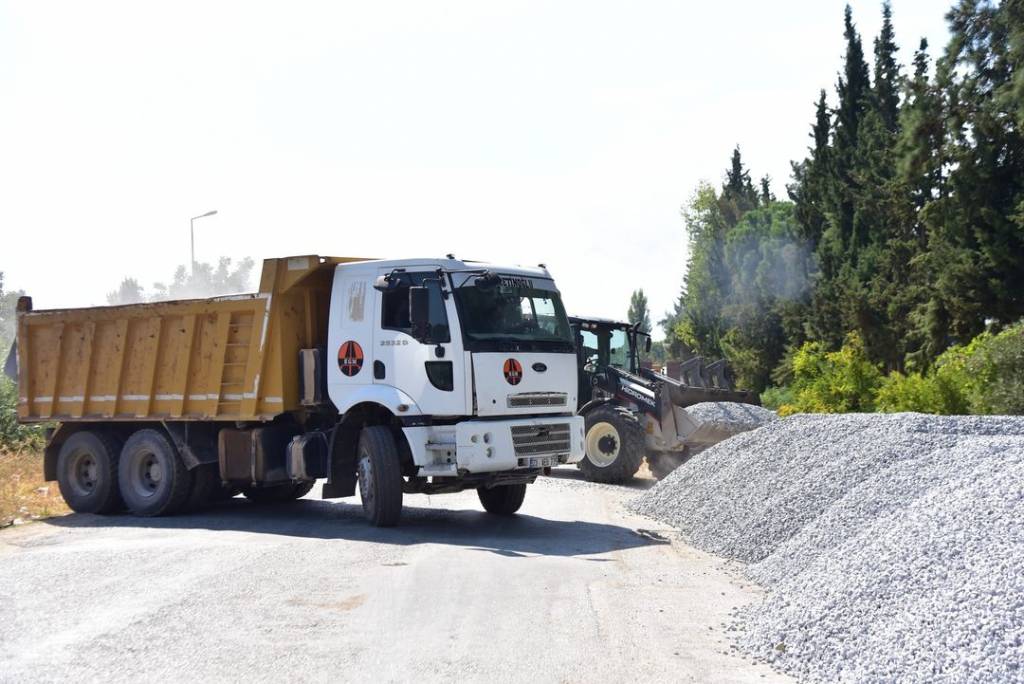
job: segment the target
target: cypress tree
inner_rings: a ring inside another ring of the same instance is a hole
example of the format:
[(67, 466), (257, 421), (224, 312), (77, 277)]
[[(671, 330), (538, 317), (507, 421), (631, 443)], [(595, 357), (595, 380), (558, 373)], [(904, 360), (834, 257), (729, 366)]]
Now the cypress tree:
[(642, 288), (634, 291), (631, 296), (630, 303), (627, 315), (627, 319), (632, 325), (640, 324), (640, 330), (647, 332), (652, 331), (647, 297)]
[(846, 46), (843, 74), (837, 82), (838, 106), (836, 112), (836, 124), (834, 140), (834, 163), (835, 182), (832, 189), (834, 222), (838, 233), (837, 246), (844, 251), (849, 247), (857, 244), (863, 236), (855, 235), (854, 212), (852, 193), (856, 185), (857, 152), (859, 131), (871, 94), (868, 66), (865, 61), (861, 39), (853, 23), (851, 6), (846, 5), (844, 15), (844, 35)]
[(761, 205), (765, 206), (775, 201), (776, 199), (770, 188), (770, 177), (766, 175), (760, 179), (760, 195), (759, 200)]
[(899, 102), (900, 70), (895, 57), (898, 47), (895, 42), (891, 6), (888, 1), (883, 4), (883, 22), (880, 34), (874, 41), (874, 104), (887, 131), (895, 133), (899, 125)]

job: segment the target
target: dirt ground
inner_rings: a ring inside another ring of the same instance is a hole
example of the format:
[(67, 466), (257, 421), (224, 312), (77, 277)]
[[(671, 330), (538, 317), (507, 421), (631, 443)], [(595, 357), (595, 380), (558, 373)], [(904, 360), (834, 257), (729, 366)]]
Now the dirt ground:
[(42, 452), (24, 451), (22, 452), (0, 452), (0, 528), (50, 516), (67, 514), (69, 510), (60, 495), (56, 482), (43, 481)]

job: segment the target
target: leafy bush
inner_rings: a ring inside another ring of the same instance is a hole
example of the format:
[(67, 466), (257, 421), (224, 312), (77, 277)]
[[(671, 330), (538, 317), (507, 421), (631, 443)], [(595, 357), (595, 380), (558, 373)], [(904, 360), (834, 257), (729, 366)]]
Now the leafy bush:
[[(985, 333), (974, 339), (963, 351), (962, 358), (956, 357), (956, 364), (962, 364), (961, 372), (967, 392), (969, 408), (972, 413), (993, 414), (1024, 414), (1024, 320), (995, 335)], [(948, 354), (959, 351), (955, 348), (943, 354), (940, 360)]]
[(942, 353), (927, 374), (894, 372), (883, 378), (878, 369), (868, 361), (858, 337), (852, 334), (839, 352), (827, 352), (821, 343), (805, 343), (791, 359), (791, 384), (769, 390), (762, 395), (762, 403), (784, 415), (799, 412), (820, 412), (824, 413), (877, 410), (887, 412), (912, 411), (937, 414), (1024, 414), (1024, 320), (996, 334), (983, 333), (964, 346), (954, 346)]
[(795, 402), (795, 394), (792, 386), (782, 386), (780, 387), (770, 387), (760, 394), (760, 399), (763, 407), (768, 409), (777, 411), (783, 406), (787, 404), (791, 404)]
[(779, 415), (788, 415), (799, 412), (822, 413), (869, 412), (875, 409), (875, 396), (882, 381), (881, 371), (867, 358), (862, 339), (855, 333), (850, 333), (841, 349), (834, 352), (827, 351), (824, 345), (818, 342), (806, 342), (793, 357), (793, 382), (791, 388), (793, 400), (779, 406)]
[(908, 411), (946, 415), (967, 413), (967, 400), (963, 390), (963, 385), (955, 379), (956, 374), (936, 372), (928, 375), (914, 373), (907, 375), (894, 372), (883, 380), (877, 394), (876, 409), (882, 412), (903, 412)]
[(42, 427), (22, 425), (17, 423), (17, 388), (13, 382), (5, 376), (0, 376), (0, 448), (11, 450), (30, 449), (42, 448), (44, 441)]

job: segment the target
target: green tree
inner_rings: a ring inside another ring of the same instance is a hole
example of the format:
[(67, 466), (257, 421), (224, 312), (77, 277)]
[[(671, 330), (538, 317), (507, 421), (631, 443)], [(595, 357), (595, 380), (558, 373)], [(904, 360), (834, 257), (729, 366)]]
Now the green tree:
[[(944, 130), (941, 157), (945, 174), (936, 196), (926, 202), (921, 212), (928, 234), (928, 248), (925, 260), (930, 296), (918, 313), (919, 334), (926, 339), (925, 348), (934, 353), (952, 344), (972, 339), (989, 325), (998, 329), (1024, 316), (1024, 142), (1018, 109), (1013, 108), (1020, 86), (1020, 22), (1022, 11), (1020, 0), (998, 4), (980, 0), (963, 0), (947, 14), (952, 39), (936, 68), (936, 88), (942, 93)], [(921, 159), (928, 150), (922, 146), (915, 157)]]
[(231, 258), (221, 256), (216, 267), (207, 263), (197, 263), (191, 271), (182, 266), (178, 267), (170, 284), (155, 283), (151, 299), (160, 300), (201, 298), (245, 292), (251, 289), (250, 284), (254, 261), (247, 257), (233, 265)]
[(131, 304), (149, 301), (201, 298), (240, 293), (251, 291), (252, 285), (251, 281), (254, 262), (251, 258), (244, 258), (235, 263), (229, 257), (221, 257), (216, 266), (203, 262), (196, 262), (194, 271), (190, 271), (184, 266), (178, 266), (170, 283), (154, 283), (152, 291), (148, 292), (141, 286), (137, 279), (130, 277), (123, 278), (118, 288), (108, 293), (106, 299), (109, 305)]
[(891, 2), (886, 1), (883, 5), (883, 22), (880, 34), (874, 41), (874, 81), (873, 85), (874, 107), (879, 114), (885, 130), (895, 133), (899, 127), (899, 93), (901, 82), (900, 67), (896, 60), (897, 47), (892, 22)]
[(25, 291), (19, 290), (10, 291), (4, 289), (4, 274), (0, 271), (0, 363), (4, 363), (9, 348), (16, 334), (16, 305), (18, 298), (25, 295)]
[(145, 301), (145, 294), (143, 289), (136, 279), (129, 277), (125, 277), (122, 281), (118, 289), (108, 293), (106, 297), (108, 305), (120, 305), (140, 303)]
[(631, 296), (628, 312), (628, 321), (634, 325), (639, 324), (642, 331), (649, 332), (652, 330), (648, 302), (647, 298), (642, 288), (634, 291)]

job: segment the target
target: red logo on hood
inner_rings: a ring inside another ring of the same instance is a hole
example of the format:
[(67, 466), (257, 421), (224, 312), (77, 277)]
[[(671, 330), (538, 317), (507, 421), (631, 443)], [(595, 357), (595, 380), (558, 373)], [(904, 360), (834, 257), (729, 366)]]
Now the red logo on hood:
[(521, 381), (523, 374), (522, 365), (516, 359), (510, 358), (504, 362), (503, 371), (504, 376), (507, 382), (512, 385), (517, 385)]

